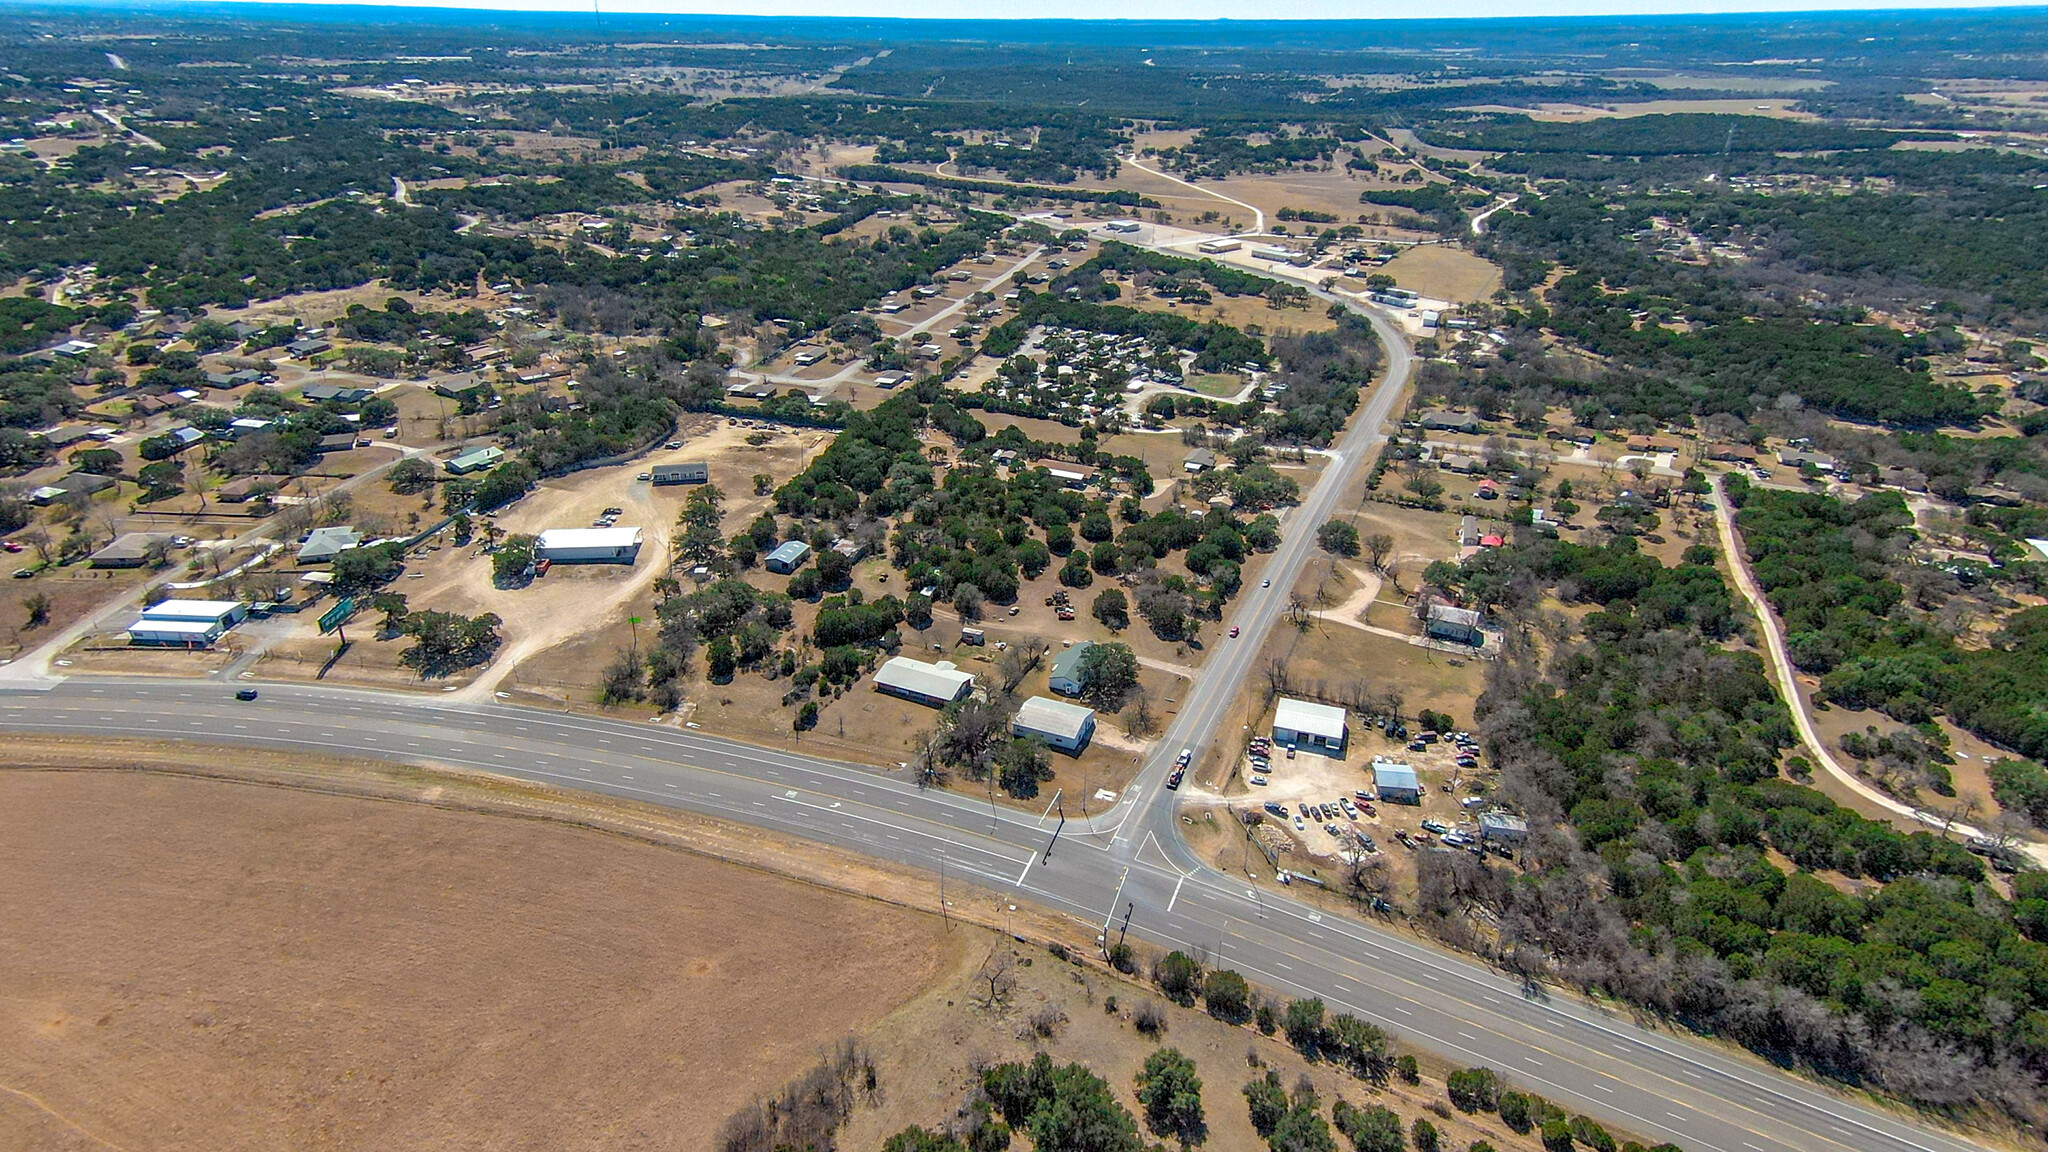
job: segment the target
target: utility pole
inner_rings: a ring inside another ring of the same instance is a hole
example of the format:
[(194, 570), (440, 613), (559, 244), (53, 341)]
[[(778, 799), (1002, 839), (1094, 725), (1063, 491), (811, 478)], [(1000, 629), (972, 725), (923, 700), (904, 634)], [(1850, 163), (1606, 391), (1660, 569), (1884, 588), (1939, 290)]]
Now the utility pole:
[(1058, 796), (1056, 795), (1055, 804), (1060, 816), (1059, 822), (1056, 826), (1041, 859), (1041, 863), (1049, 862), (1050, 853), (1066, 821), (1063, 810), (1063, 805), (1060, 805)]

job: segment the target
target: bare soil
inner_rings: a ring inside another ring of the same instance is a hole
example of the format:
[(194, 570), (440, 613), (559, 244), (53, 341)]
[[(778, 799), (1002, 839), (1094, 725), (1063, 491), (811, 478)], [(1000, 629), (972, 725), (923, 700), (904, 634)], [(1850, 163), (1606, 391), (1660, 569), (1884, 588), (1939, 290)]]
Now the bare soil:
[[(132, 773), (0, 772), (0, 857), (9, 876), (0, 907), (0, 1146), (20, 1149), (358, 1147), (705, 1148), (723, 1118), (839, 1036), (866, 1030), (950, 963), (938, 919), (668, 849), (546, 822), (228, 782)], [(812, 960), (829, 940), (834, 962)]]

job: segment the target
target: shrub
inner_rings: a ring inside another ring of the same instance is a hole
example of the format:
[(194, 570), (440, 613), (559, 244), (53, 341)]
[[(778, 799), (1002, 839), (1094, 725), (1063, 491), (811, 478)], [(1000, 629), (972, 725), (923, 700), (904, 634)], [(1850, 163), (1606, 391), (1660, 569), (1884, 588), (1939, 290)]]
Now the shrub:
[(1416, 1058), (1411, 1055), (1402, 1055), (1395, 1062), (1395, 1071), (1402, 1082), (1411, 1085), (1419, 1084), (1419, 1068)]
[(1452, 1072), (1446, 1079), (1447, 1092), (1452, 1104), (1463, 1112), (1493, 1111), (1500, 1106), (1500, 1078), (1493, 1070), (1481, 1067)]
[(1570, 1127), (1566, 1121), (1561, 1118), (1552, 1117), (1542, 1125), (1540, 1135), (1543, 1146), (1548, 1152), (1572, 1152), (1573, 1138)]
[(1183, 1007), (1192, 1006), (1202, 983), (1202, 971), (1198, 962), (1180, 951), (1173, 951), (1154, 965), (1153, 976), (1155, 981), (1169, 998)]
[(1243, 1023), (1250, 1016), (1251, 996), (1249, 986), (1241, 975), (1232, 970), (1221, 969), (1210, 972), (1203, 987), (1203, 997), (1207, 1011), (1215, 1018), (1233, 1023)]
[(1531, 1102), (1529, 1097), (1519, 1092), (1510, 1090), (1501, 1093), (1498, 1098), (1497, 1107), (1502, 1120), (1508, 1127), (1518, 1133), (1527, 1133), (1532, 1125)]
[(1419, 1118), (1414, 1121), (1411, 1131), (1412, 1139), (1417, 1152), (1439, 1152), (1441, 1141), (1438, 1129), (1428, 1120)]

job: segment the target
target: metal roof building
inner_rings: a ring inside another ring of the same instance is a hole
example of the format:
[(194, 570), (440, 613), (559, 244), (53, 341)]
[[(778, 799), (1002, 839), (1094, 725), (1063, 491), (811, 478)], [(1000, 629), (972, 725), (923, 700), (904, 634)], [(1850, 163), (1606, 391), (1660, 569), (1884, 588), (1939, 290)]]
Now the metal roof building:
[(1013, 734), (1018, 737), (1034, 737), (1042, 740), (1051, 747), (1076, 754), (1084, 749), (1092, 737), (1096, 724), (1094, 709), (1033, 695), (1022, 704), (1013, 720)]
[(811, 550), (810, 546), (803, 541), (791, 540), (781, 544), (768, 554), (765, 560), (765, 564), (769, 571), (785, 574), (791, 573), (805, 561)]
[(131, 644), (172, 647), (203, 648), (210, 646), (225, 630), (223, 625), (217, 621), (155, 620), (145, 618), (138, 621), (127, 630)]
[(958, 700), (972, 689), (974, 682), (973, 674), (960, 671), (950, 662), (927, 663), (899, 656), (886, 661), (876, 673), (875, 682), (878, 690), (920, 703), (936, 707)]
[(708, 462), (686, 462), (684, 463), (654, 465), (651, 471), (651, 482), (656, 485), (708, 483)]
[(1411, 765), (1375, 758), (1372, 765), (1376, 792), (1382, 801), (1414, 804), (1420, 802), (1422, 790), (1418, 775)]
[(491, 446), (477, 448), (461, 454), (443, 463), (445, 470), (454, 475), (461, 475), (491, 467), (503, 459), (505, 454), (502, 448)]
[(635, 563), (643, 541), (643, 530), (636, 527), (616, 527), (612, 528), (573, 528), (544, 530), (536, 537), (535, 558), (558, 563)]
[(239, 601), (215, 600), (189, 600), (171, 599), (146, 607), (142, 613), (142, 622), (184, 621), (217, 622), (225, 626), (240, 622), (247, 615), (247, 605)]
[(1305, 746), (1341, 758), (1344, 754), (1347, 737), (1345, 712), (1341, 708), (1283, 697), (1277, 703), (1273, 727), (1275, 742), (1293, 747)]
[(1526, 819), (1504, 812), (1481, 813), (1478, 822), (1482, 841), (1510, 846), (1526, 842), (1529, 828)]

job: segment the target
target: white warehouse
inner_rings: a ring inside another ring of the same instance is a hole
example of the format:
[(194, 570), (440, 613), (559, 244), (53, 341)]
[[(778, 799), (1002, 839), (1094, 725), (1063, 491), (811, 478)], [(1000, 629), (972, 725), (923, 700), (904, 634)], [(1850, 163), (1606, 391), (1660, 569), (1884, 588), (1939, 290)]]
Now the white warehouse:
[(247, 617), (247, 605), (237, 601), (187, 600), (167, 600), (146, 608), (138, 620), (126, 630), (132, 645), (197, 648), (208, 647), (230, 628)]
[(643, 530), (636, 527), (582, 528), (544, 530), (537, 538), (535, 558), (556, 563), (635, 563), (643, 541)]
[(1291, 747), (1307, 747), (1340, 759), (1344, 757), (1348, 733), (1344, 709), (1310, 702), (1283, 697), (1278, 700), (1273, 726), (1273, 736), (1275, 743)]

